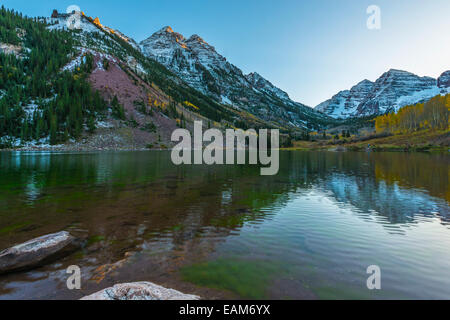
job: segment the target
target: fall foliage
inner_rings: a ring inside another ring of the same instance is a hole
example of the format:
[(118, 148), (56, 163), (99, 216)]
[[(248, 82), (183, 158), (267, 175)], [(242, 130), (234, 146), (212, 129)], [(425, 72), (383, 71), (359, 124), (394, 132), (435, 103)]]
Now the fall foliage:
[(378, 133), (382, 132), (397, 133), (406, 133), (413, 132), (424, 129), (439, 130), (449, 130), (450, 100), (450, 93), (445, 96), (439, 95), (424, 103), (419, 103), (415, 105), (402, 107), (397, 113), (391, 113), (377, 117), (375, 120), (375, 126)]

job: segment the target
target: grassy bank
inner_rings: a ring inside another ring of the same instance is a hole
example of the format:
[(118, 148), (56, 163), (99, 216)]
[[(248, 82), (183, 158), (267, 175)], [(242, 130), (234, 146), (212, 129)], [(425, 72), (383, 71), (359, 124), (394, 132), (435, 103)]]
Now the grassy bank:
[(347, 150), (356, 151), (366, 151), (369, 145), (371, 150), (376, 151), (425, 151), (448, 152), (450, 145), (450, 131), (433, 131), (428, 130), (411, 133), (385, 136), (352, 137), (348, 139), (319, 140), (313, 141), (295, 141), (293, 147), (284, 150), (326, 150), (343, 151)]

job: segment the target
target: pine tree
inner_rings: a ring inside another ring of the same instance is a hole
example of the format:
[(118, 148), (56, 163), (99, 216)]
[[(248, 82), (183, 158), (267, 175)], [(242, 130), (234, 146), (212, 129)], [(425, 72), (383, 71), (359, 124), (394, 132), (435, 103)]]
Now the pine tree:
[(57, 142), (57, 123), (56, 116), (52, 114), (50, 116), (50, 143), (51, 145), (55, 145)]
[(88, 128), (89, 133), (91, 133), (91, 134), (95, 132), (96, 128), (95, 118), (94, 116), (90, 116), (88, 120), (87, 126)]

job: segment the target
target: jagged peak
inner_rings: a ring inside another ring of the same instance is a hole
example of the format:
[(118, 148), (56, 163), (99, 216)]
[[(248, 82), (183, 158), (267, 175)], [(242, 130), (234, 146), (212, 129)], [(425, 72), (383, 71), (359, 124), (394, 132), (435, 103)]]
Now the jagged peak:
[(373, 82), (367, 79), (365, 79), (363, 80), (356, 85), (374, 84)]
[(270, 91), (282, 99), (290, 99), (288, 94), (279, 88), (274, 85), (268, 80), (256, 72), (252, 72), (244, 76), (251, 85), (256, 87), (257, 88), (264, 88), (264, 87), (269, 91)]
[(254, 84), (258, 83), (256, 82), (264, 81), (264, 82), (269, 84), (272, 85), (269, 81), (260, 75), (260, 74), (256, 72), (252, 72), (246, 75), (245, 76), (246, 79)]
[(411, 74), (410, 72), (398, 69), (392, 68), (388, 70), (387, 73), (392, 73), (390, 74), (394, 73), (395, 75), (395, 73), (406, 74)]
[[(208, 50), (215, 51), (215, 48), (209, 44), (201, 37), (197, 34), (194, 34), (187, 39), (185, 38), (183, 34), (176, 32), (169, 26), (165, 26), (156, 32), (151, 35), (150, 37), (145, 40), (141, 41), (141, 45), (145, 45), (145, 44), (155, 40), (162, 39), (169, 39), (174, 41), (178, 43), (182, 48), (187, 49), (191, 47), (196, 47), (197, 49), (204, 48)], [(204, 46), (196, 46), (196, 44), (201, 44)]]
[(100, 21), (99, 17), (96, 17), (93, 21), (94, 24), (99, 26), (103, 26), (102, 25)]
[(199, 35), (195, 34), (191, 36), (188, 40), (188, 42), (192, 42), (196, 41), (194, 42), (206, 43), (203, 38), (202, 39)]
[(252, 72), (248, 74), (247, 77), (252, 78), (262, 78), (262, 77), (259, 73), (255, 72)]
[(380, 78), (377, 79), (377, 81), (383, 80), (387, 78), (397, 77), (406, 76), (415, 76), (415, 75), (409, 72), (397, 69), (395, 69), (391, 68), (386, 72), (381, 75)]
[(398, 77), (404, 76), (420, 78), (429, 80), (433, 79), (433, 78), (426, 76), (424, 76), (422, 77), (411, 72), (398, 69), (395, 69), (391, 68), (380, 77), (379, 79), (382, 79), (388, 77)]
[(169, 26), (165, 26), (158, 31), (153, 34), (150, 38), (157, 36), (158, 37), (162, 36), (162, 35), (166, 37), (173, 38), (177, 41), (175, 42), (183, 42), (185, 41), (185, 37), (181, 34), (176, 32)]
[(388, 79), (405, 78), (411, 78), (420, 79), (424, 81), (437, 81), (437, 80), (431, 77), (425, 76), (422, 77), (411, 72), (406, 71), (397, 69), (390, 69), (390, 70), (384, 73), (376, 82), (385, 81)]
[(375, 83), (367, 79), (365, 79), (363, 80), (358, 83), (353, 87), (350, 89), (352, 90), (361, 88), (366, 87), (372, 87), (376, 84)]
[(450, 87), (450, 70), (443, 72), (440, 76), (437, 81), (438, 81), (438, 86), (442, 88), (443, 87)]
[(158, 31), (161, 32), (170, 33), (174, 33), (174, 31), (170, 26), (166, 26), (162, 28)]
[(172, 43), (176, 43), (183, 48), (186, 48), (185, 42), (186, 40), (182, 34), (176, 32), (169, 26), (165, 26), (151, 35), (151, 36), (144, 40), (140, 42), (140, 45), (144, 45), (151, 43), (156, 40), (157, 41), (168, 41)]

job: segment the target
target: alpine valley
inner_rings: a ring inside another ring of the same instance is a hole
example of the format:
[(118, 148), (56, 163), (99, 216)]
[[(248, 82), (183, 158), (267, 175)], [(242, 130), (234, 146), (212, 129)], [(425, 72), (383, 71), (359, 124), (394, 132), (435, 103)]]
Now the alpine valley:
[(279, 128), (282, 136), (281, 146), (291, 146), (292, 140), (308, 138), (311, 132), (322, 132), (339, 126), (354, 118), (378, 115), (397, 110), (403, 106), (425, 101), (437, 95), (450, 92), (450, 71), (445, 72), (439, 79), (420, 77), (404, 71), (390, 70), (374, 82), (364, 80), (348, 91), (343, 91), (314, 108), (292, 100), (289, 95), (256, 72), (245, 74), (198, 35), (185, 37), (167, 25), (139, 43), (119, 31), (102, 24), (99, 18), (91, 18), (81, 11), (63, 15), (54, 9), (50, 17), (28, 18), (17, 12), (1, 7), (0, 19), (0, 148), (70, 150), (166, 149), (172, 147), (171, 134), (178, 126), (192, 131), (194, 120), (201, 120), (206, 127), (244, 129)]
[(320, 130), (335, 122), (332, 118), (300, 103), (292, 101), (287, 94), (256, 73), (246, 75), (237, 67), (231, 64), (210, 45), (196, 35), (186, 39), (167, 26), (139, 44), (119, 31), (101, 24), (100, 19), (90, 17), (81, 12), (62, 14), (55, 9), (50, 17), (28, 18), (12, 10), (2, 8), (0, 18), (1, 37), (0, 120), (0, 145), (4, 148), (100, 149), (123, 149), (168, 148), (173, 145), (170, 140), (172, 131), (178, 127), (192, 129), (194, 120), (202, 120), (205, 126), (222, 129), (231, 128), (278, 128), (285, 139), (293, 135), (301, 135), (312, 130)]
[[(52, 0), (30, 5), (30, 1), (4, 0), (33, 18), (0, 5), (0, 300), (124, 300), (181, 301), (177, 303), (159, 303), (169, 314), (199, 318), (274, 315), (282, 309), (270, 307), (275, 300), (431, 300), (450, 299), (450, 75), (445, 37), (450, 25), (445, 13), (450, 11), (450, 1), (408, 1), (408, 13), (396, 1), (383, 1), (383, 30), (366, 30), (366, 19), (377, 21), (377, 10), (368, 15), (363, 1), (268, 1), (78, 1), (90, 12), (74, 7), (53, 9)], [(397, 61), (433, 70), (433, 78), (410, 73), (392, 63)], [(282, 86), (268, 70), (284, 72), (292, 81)], [(331, 96), (347, 86), (338, 80), (345, 76), (354, 79), (355, 86)], [(331, 98), (316, 107), (302, 103), (319, 96), (312, 104)], [(219, 300), (219, 307), (207, 306), (206, 300)], [(372, 79), (372, 70), (384, 65)], [(294, 90), (303, 92), (295, 102)], [(294, 303), (292, 312), (300, 313)], [(410, 19), (415, 12), (420, 19)]]

